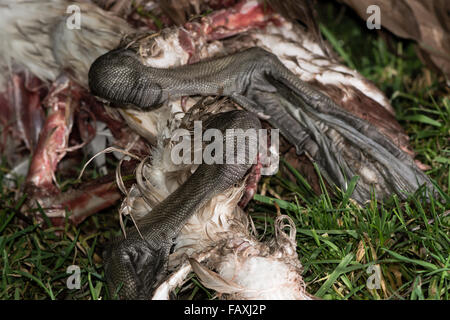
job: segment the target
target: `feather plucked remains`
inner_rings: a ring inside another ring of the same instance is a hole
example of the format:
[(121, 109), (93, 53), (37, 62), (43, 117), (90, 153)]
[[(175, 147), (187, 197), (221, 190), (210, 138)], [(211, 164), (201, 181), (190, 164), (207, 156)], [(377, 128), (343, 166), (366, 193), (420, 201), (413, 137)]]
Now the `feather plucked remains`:
[[(316, 42), (310, 33), (271, 10), (263, 10), (263, 3), (253, 0), (239, 1), (234, 6), (213, 12), (206, 17), (188, 22), (182, 27), (174, 27), (143, 37), (133, 35), (136, 31), (123, 20), (108, 13), (87, 2), (76, 3), (81, 8), (83, 28), (76, 30), (66, 29), (67, 7), (73, 3), (63, 0), (31, 1), (16, 1), (8, 0), (0, 5), (0, 26), (2, 30), (0, 51), (2, 75), (9, 75), (22, 71), (30, 72), (45, 82), (54, 82), (62, 72), (86, 90), (89, 67), (98, 56), (116, 47), (125, 35), (136, 40), (132, 45), (140, 47), (143, 61), (149, 66), (165, 68), (197, 62), (204, 59), (231, 54), (246, 48), (256, 46), (262, 47), (276, 55), (280, 61), (301, 79), (326, 94), (341, 107), (372, 124), (398, 146), (411, 154), (406, 134), (395, 120), (393, 110), (383, 93), (354, 70), (349, 69), (330, 57), (321, 44)], [(168, 298), (168, 294), (183, 282), (190, 270), (196, 271), (203, 284), (228, 298), (251, 299), (309, 299), (301, 275), (301, 266), (296, 252), (295, 227), (288, 217), (280, 216), (276, 221), (277, 236), (271, 242), (261, 243), (249, 230), (250, 219), (237, 205), (245, 189), (245, 182), (213, 198), (189, 220), (177, 238), (174, 252), (168, 260), (172, 275), (156, 289), (153, 298)], [(195, 168), (191, 166), (173, 166), (167, 161), (172, 146), (166, 142), (172, 131), (178, 127), (182, 118), (200, 98), (172, 99), (158, 111), (145, 112), (129, 109), (119, 111), (126, 123), (154, 146), (149, 164), (144, 161), (137, 169), (137, 183), (128, 190), (120, 211), (133, 217), (137, 223), (187, 179)], [(63, 112), (59, 108), (61, 121), (74, 110)], [(71, 127), (71, 118), (60, 126), (64, 129)], [(60, 144), (62, 149), (69, 147), (66, 140)], [(237, 108), (234, 104), (227, 102), (227, 108)], [(8, 79), (3, 79), (3, 90)], [(266, 273), (260, 273), (257, 269), (263, 269)], [(53, 182), (51, 175), (47, 181)]]

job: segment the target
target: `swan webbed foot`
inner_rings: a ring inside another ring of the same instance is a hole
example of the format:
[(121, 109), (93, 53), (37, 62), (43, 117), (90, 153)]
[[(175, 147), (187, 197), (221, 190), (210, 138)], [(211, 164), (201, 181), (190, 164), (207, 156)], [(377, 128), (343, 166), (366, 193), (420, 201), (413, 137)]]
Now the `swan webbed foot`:
[(150, 299), (152, 290), (157, 284), (164, 274), (167, 266), (169, 250), (172, 244), (163, 242), (153, 243), (152, 244), (140, 238), (133, 237), (131, 238), (113, 241), (104, 251), (103, 255), (105, 270), (105, 275), (109, 291), (112, 298), (116, 293), (121, 299), (134, 300)]
[(421, 185), (425, 184), (433, 188), (427, 176), (415, 165), (414, 161), (390, 140), (369, 123), (345, 111), (338, 106), (328, 97), (304, 83), (283, 66), (279, 60), (268, 59), (272, 61), (267, 68), (255, 69), (256, 77), (259, 83), (261, 77), (260, 72), (264, 73), (266, 81), (276, 88), (276, 92), (260, 90), (265, 86), (253, 86), (249, 85), (246, 91), (246, 99), (252, 102), (252, 107), (265, 116), (272, 126), (279, 128), (284, 137), (296, 147), (297, 153), (306, 152), (320, 168), (325, 179), (345, 191), (348, 183), (355, 175), (360, 176), (352, 197), (361, 204), (369, 200), (374, 190), (378, 198), (385, 198), (396, 192), (403, 199), (407, 194), (416, 191)]

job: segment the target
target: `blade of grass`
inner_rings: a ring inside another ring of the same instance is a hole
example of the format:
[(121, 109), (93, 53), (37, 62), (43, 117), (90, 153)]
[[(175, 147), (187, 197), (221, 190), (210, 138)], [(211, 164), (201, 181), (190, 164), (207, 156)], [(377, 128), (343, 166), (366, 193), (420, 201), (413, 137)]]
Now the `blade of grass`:
[(340, 263), (336, 268), (329, 276), (327, 280), (325, 282), (315, 294), (315, 296), (320, 297), (322, 297), (330, 288), (341, 275), (343, 273), (343, 269), (351, 262), (354, 256), (353, 253), (350, 253), (344, 257)]

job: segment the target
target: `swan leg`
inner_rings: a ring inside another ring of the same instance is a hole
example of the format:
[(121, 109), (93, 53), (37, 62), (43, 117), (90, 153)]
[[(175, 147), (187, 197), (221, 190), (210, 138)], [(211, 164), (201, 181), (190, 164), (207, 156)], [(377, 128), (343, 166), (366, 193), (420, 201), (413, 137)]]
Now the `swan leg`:
[[(104, 254), (106, 280), (112, 294), (122, 285), (122, 289), (119, 293), (119, 297), (127, 299), (146, 299), (151, 297), (151, 293), (161, 280), (166, 272), (170, 251), (174, 240), (191, 216), (209, 201), (213, 197), (227, 190), (242, 180), (254, 162), (257, 155), (252, 153), (250, 149), (257, 140), (257, 134), (249, 135), (243, 149), (235, 139), (245, 141), (246, 136), (240, 137), (235, 135), (232, 129), (253, 133), (260, 128), (260, 123), (257, 117), (245, 111), (239, 109), (210, 116), (205, 122), (205, 129), (216, 129), (222, 133), (219, 142), (224, 143), (228, 146), (228, 138), (234, 145), (231, 151), (226, 150), (226, 163), (201, 163), (194, 173), (176, 190), (163, 201), (153, 208), (151, 212), (138, 222), (137, 229), (128, 230), (126, 238), (122, 237), (112, 242), (106, 250)], [(228, 155), (232, 156), (231, 162), (228, 162)]]

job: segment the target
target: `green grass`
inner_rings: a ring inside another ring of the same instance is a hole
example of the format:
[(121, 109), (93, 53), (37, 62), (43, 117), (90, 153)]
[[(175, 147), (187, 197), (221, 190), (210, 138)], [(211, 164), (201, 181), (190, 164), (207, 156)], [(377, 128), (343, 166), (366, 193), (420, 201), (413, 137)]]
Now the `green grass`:
[[(432, 168), (426, 172), (435, 181), (447, 203), (433, 199), (424, 201), (426, 190), (420, 190), (403, 202), (396, 197), (383, 202), (373, 200), (361, 208), (350, 199), (350, 191), (343, 193), (315, 195), (302, 176), (283, 161), (282, 169), (276, 176), (264, 179), (266, 194), (258, 194), (249, 206), (249, 211), (259, 232), (269, 238), (273, 236), (273, 224), (277, 210), (288, 215), (296, 222), (299, 257), (304, 267), (304, 277), (309, 292), (325, 299), (449, 299), (449, 284), (450, 258), (448, 193), (450, 188), (449, 167), (450, 97), (442, 78), (423, 65), (417, 57), (413, 43), (392, 38), (388, 45), (380, 34), (365, 28), (365, 23), (350, 12), (341, 12), (340, 7), (332, 3), (324, 3), (321, 8), (321, 30), (346, 65), (356, 69), (386, 93), (395, 109), (397, 117), (409, 135), (418, 159)], [(25, 222), (19, 211), (25, 200), (19, 196), (17, 190), (5, 188), (4, 177), (8, 170), (3, 165), (0, 169), (0, 259), (0, 299), (107, 299), (113, 296), (108, 293), (104, 282), (101, 255), (102, 247), (112, 236), (120, 233), (116, 210), (110, 210), (90, 217), (77, 228), (67, 224), (63, 231), (52, 227), (44, 229)], [(190, 280), (177, 292), (177, 296), (189, 299), (214, 298), (214, 293), (204, 288), (192, 275)], [(81, 290), (69, 290), (66, 286), (69, 265), (79, 265), (81, 273)], [(368, 271), (375, 267), (381, 271), (380, 289), (369, 289), (367, 283), (372, 274)], [(286, 172), (290, 172), (297, 179), (293, 182), (287, 178)], [(61, 235), (55, 235), (55, 231), (60, 231)]]
[[(308, 199), (308, 202), (301, 201), (302, 194), (299, 187), (303, 182), (291, 183), (280, 176), (269, 180), (267, 187), (284, 200), (279, 200), (273, 197), (257, 195), (252, 215), (261, 232), (265, 221), (269, 222), (269, 228), (265, 231), (268, 237), (272, 236), (273, 218), (273, 202), (277, 203), (282, 213), (287, 214), (297, 222), (297, 234), (298, 252), (304, 268), (304, 275), (308, 291), (324, 299), (414, 299), (418, 298), (447, 299), (449, 290), (448, 273), (450, 271), (448, 226), (449, 218), (441, 218), (447, 208), (434, 199), (427, 203), (420, 191), (404, 202), (400, 202), (396, 196), (385, 204), (373, 200), (362, 208), (348, 200), (349, 192), (330, 197), (326, 194)], [(368, 267), (379, 265), (381, 273), (380, 290), (368, 290), (367, 281), (372, 274), (368, 272)], [(434, 219), (434, 223), (428, 223), (429, 219)]]

